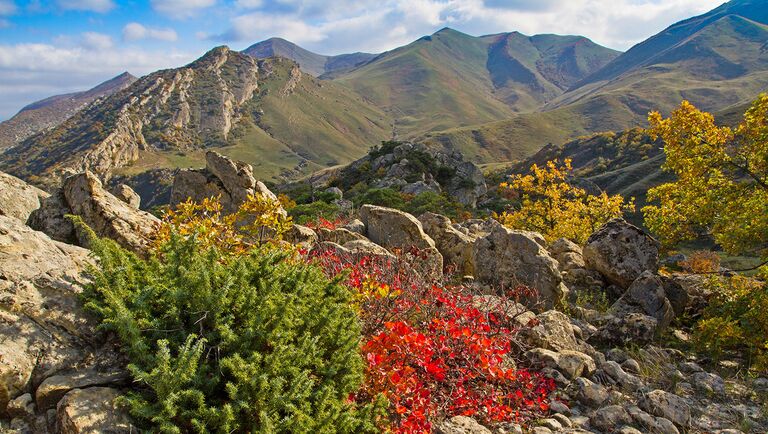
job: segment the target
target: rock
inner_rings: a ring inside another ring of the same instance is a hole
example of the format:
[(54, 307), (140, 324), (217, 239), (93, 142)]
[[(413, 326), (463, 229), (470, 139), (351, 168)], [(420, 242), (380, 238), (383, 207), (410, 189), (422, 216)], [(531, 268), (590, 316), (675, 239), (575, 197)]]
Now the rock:
[(491, 431), (487, 428), (481, 425), (475, 420), (469, 417), (463, 416), (455, 416), (436, 425), (435, 433), (440, 434), (491, 434)]
[(73, 389), (77, 389), (95, 386), (106, 386), (119, 385), (125, 383), (129, 378), (127, 372), (120, 370), (109, 372), (99, 372), (92, 370), (84, 370), (80, 371), (54, 375), (45, 379), (37, 388), (35, 395), (36, 406), (40, 410), (46, 410), (50, 408), (54, 408), (61, 398), (68, 392)]
[(609, 432), (615, 428), (632, 422), (632, 418), (625, 408), (619, 405), (612, 405), (598, 409), (590, 419), (591, 424), (595, 427), (604, 431)]
[(352, 232), (364, 235), (366, 231), (365, 224), (358, 219), (354, 219), (341, 227)]
[(426, 234), (430, 236), (434, 241), (437, 249), (443, 256), (445, 266), (453, 266), (457, 271), (463, 275), (475, 275), (473, 256), (473, 244), (476, 239), (459, 231), (452, 226), (449, 218), (435, 213), (427, 212), (418, 217)]
[(80, 274), (91, 262), (87, 250), (52, 240), (42, 232), (35, 231), (14, 218), (0, 216), (0, 337), (0, 409), (4, 409), (9, 401), (28, 391), (51, 375), (74, 366), (84, 369), (91, 363), (102, 363), (108, 366), (119, 366), (112, 345), (105, 343), (96, 330), (97, 321), (84, 313), (79, 296), (84, 279)]
[(540, 426), (553, 430), (557, 431), (562, 429), (564, 427), (563, 426), (557, 419), (553, 418), (548, 418), (542, 420), (538, 422)]
[(621, 363), (621, 367), (627, 372), (628, 372), (632, 374), (640, 374), (641, 372), (639, 363), (634, 359), (627, 359)]
[(697, 390), (704, 393), (709, 396), (718, 396), (722, 397), (726, 395), (726, 389), (724, 380), (719, 375), (705, 372), (696, 372), (691, 377), (691, 382)]
[(610, 221), (590, 236), (583, 250), (584, 259), (587, 267), (600, 272), (611, 282), (623, 288), (628, 288), (636, 278), (645, 271), (650, 271), (654, 273), (658, 270), (659, 242), (635, 226), (619, 218)]
[[(277, 200), (276, 196), (261, 182), (254, 179), (252, 166), (246, 163), (233, 160), (214, 151), (207, 151), (206, 156), (206, 168), (201, 170), (181, 170), (175, 175), (171, 194), (170, 205), (173, 207), (189, 199), (198, 202), (211, 197), (219, 197), (224, 213), (228, 214), (236, 212), (249, 195), (261, 194), (270, 199)], [(280, 211), (285, 214), (284, 210)]]
[(641, 396), (638, 404), (640, 408), (653, 415), (668, 419), (681, 428), (685, 428), (690, 425), (691, 411), (689, 404), (683, 398), (668, 392), (661, 390), (655, 390)]
[(344, 228), (331, 229), (325, 228), (318, 228), (317, 233), (319, 241), (328, 241), (343, 245), (350, 241), (363, 240), (367, 240), (367, 238), (362, 235)]
[(70, 244), (76, 244), (77, 240), (74, 226), (70, 220), (64, 216), (71, 213), (71, 211), (62, 190), (58, 189), (48, 198), (42, 200), (40, 208), (31, 213), (27, 223), (31, 227), (36, 230), (43, 232), (55, 240)]
[(309, 248), (318, 242), (318, 236), (315, 231), (308, 227), (296, 224), (293, 224), (290, 228), (284, 235), (284, 239), (290, 243), (301, 246), (305, 248)]
[(680, 263), (687, 261), (687, 256), (681, 253), (678, 253), (667, 257), (660, 261), (661, 265), (670, 267), (680, 267)]
[(366, 239), (363, 240), (355, 240), (345, 243), (343, 247), (353, 253), (353, 254), (370, 256), (384, 258), (395, 261), (396, 257), (384, 248)]
[(675, 316), (682, 316), (691, 302), (691, 298), (685, 288), (677, 280), (664, 276), (659, 276), (663, 286), (665, 295), (673, 310)]
[(609, 394), (605, 387), (599, 384), (593, 382), (583, 377), (578, 377), (572, 384), (575, 390), (574, 397), (581, 403), (590, 407), (598, 407), (607, 401), (609, 397)]
[(606, 321), (599, 329), (593, 338), (598, 340), (615, 344), (646, 343), (653, 341), (656, 335), (657, 325), (657, 320), (650, 316), (640, 313), (629, 313), (619, 317), (608, 315)]
[(524, 231), (511, 230), (497, 223), (487, 236), (479, 239), (473, 244), (472, 257), (476, 278), (482, 282), (503, 288), (514, 288), (520, 285), (536, 290), (538, 299), (528, 299), (529, 304), (541, 303), (546, 309), (563, 303), (567, 288), (563, 284), (557, 261), (552, 258), (543, 246), (544, 241), (540, 234)]
[(601, 369), (618, 384), (620, 385), (622, 389), (631, 392), (636, 391), (644, 386), (644, 383), (639, 378), (624, 371), (618, 363), (614, 361), (609, 361), (601, 365)]
[(141, 202), (141, 198), (132, 188), (125, 184), (119, 184), (112, 192), (115, 196), (121, 200), (135, 209), (139, 209)]
[(638, 312), (643, 313), (656, 319), (656, 328), (655, 332), (658, 333), (666, 329), (673, 319), (675, 314), (671, 304), (666, 297), (663, 283), (660, 277), (649, 271), (645, 271), (631, 284), (624, 295), (609, 309), (609, 313), (616, 316), (623, 316), (627, 313), (632, 312)]
[(135, 432), (136, 428), (132, 426), (128, 417), (116, 404), (115, 400), (121, 394), (116, 389), (101, 387), (93, 387), (85, 389), (74, 389), (66, 394), (57, 406), (56, 417), (58, 429), (61, 434), (108, 433), (128, 433)]
[(26, 222), (32, 212), (41, 206), (41, 201), (48, 197), (49, 194), (13, 176), (0, 172), (0, 214), (21, 220), (22, 222)]
[(546, 427), (541, 426), (537, 426), (532, 429), (532, 434), (552, 434), (553, 432), (552, 430)]
[(435, 246), (435, 242), (425, 233), (421, 224), (416, 218), (409, 214), (395, 209), (370, 205), (363, 205), (360, 210), (360, 217), (366, 228), (366, 235), (372, 241), (390, 250), (397, 249), (408, 251), (413, 248), (418, 249), (423, 257), (422, 261), (429, 276), (442, 276), (443, 257)]
[(536, 315), (537, 324), (532, 327), (520, 330), (522, 339), (530, 345), (555, 351), (570, 350), (578, 351), (583, 349), (574, 336), (573, 329), (567, 316), (561, 312), (554, 310), (550, 310)]
[(622, 426), (617, 432), (617, 434), (643, 434), (642, 432), (630, 426)]
[(423, 181), (418, 181), (406, 185), (401, 188), (401, 192), (406, 194), (410, 194), (415, 196), (424, 193), (428, 192), (439, 193), (441, 192), (441, 188), (439, 184), (433, 181), (430, 183)]
[(553, 258), (558, 261), (560, 272), (578, 269), (583, 269), (585, 266), (581, 247), (566, 238), (561, 238), (551, 243), (548, 249)]
[(552, 415), (552, 418), (557, 420), (561, 425), (562, 427), (566, 427), (567, 428), (572, 426), (573, 425), (570, 419), (566, 416), (562, 414), (556, 413)]
[[(138, 253), (146, 252), (159, 225), (159, 220), (151, 214), (133, 208), (106, 191), (97, 177), (89, 172), (68, 177), (62, 185), (62, 191), (72, 214), (79, 216), (97, 235), (112, 239), (124, 247)], [(87, 239), (78, 236), (81, 245), (87, 245)]]
[(343, 199), (344, 197), (343, 192), (340, 188), (336, 187), (330, 187), (326, 189), (323, 192), (336, 196), (336, 199)]
[(563, 402), (554, 400), (550, 404), (550, 410), (556, 414), (571, 415), (571, 411), (569, 407), (564, 403)]
[(21, 418), (25, 419), (35, 415), (35, 405), (32, 397), (30, 393), (25, 393), (10, 401), (7, 405), (6, 412), (9, 418)]

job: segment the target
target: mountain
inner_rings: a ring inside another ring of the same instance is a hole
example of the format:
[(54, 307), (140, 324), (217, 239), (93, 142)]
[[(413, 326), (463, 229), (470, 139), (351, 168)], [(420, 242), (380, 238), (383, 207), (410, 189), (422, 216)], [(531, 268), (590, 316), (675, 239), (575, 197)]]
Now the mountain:
[(296, 62), (281, 58), (257, 59), (219, 46), (185, 67), (160, 71), (146, 76), (119, 92), (91, 104), (54, 129), (29, 138), (0, 156), (0, 169), (42, 185), (56, 184), (62, 175), (89, 169), (104, 176), (137, 174), (151, 169), (202, 166), (205, 149), (215, 147), (222, 153), (253, 164), (262, 177), (276, 177), (282, 173), (301, 173), (348, 162), (364, 154), (370, 146), (389, 136), (391, 120), (380, 110), (349, 90), (335, 84), (318, 80), (300, 71)]
[(125, 72), (86, 91), (53, 96), (31, 104), (23, 108), (14, 116), (10, 119), (0, 123), (0, 150), (8, 148), (41, 131), (55, 127), (96, 99), (110, 95), (132, 84), (137, 78)]
[(539, 112), (515, 114), (505, 120), (435, 132), (422, 139), (459, 149), (478, 161), (497, 161), (501, 159), (518, 159), (531, 154), (548, 143), (561, 143), (582, 135), (603, 131), (621, 130), (644, 124), (648, 111), (657, 110), (667, 113), (687, 99), (703, 110), (718, 111), (753, 99), (757, 94), (768, 89), (768, 0), (734, 0), (707, 13), (675, 24), (610, 61), (602, 68), (577, 81), (566, 91), (543, 106)]
[(600, 46), (583, 37), (550, 35), (526, 36), (516, 32), (475, 37), (447, 28), (404, 46), (382, 54), (358, 67), (332, 77), (333, 81), (349, 87), (389, 112), (397, 121), (398, 130), (406, 135), (503, 119), (521, 111), (532, 111), (563, 93), (566, 88), (603, 66), (620, 53)]
[(270, 38), (270, 39), (257, 43), (245, 49), (241, 52), (256, 58), (281, 57), (290, 59), (298, 63), (301, 69), (305, 72), (316, 77), (326, 74), (334, 73), (338, 71), (349, 69), (360, 65), (375, 57), (375, 54), (365, 53), (357, 53), (328, 56), (317, 54), (307, 50), (293, 43), (281, 38)]

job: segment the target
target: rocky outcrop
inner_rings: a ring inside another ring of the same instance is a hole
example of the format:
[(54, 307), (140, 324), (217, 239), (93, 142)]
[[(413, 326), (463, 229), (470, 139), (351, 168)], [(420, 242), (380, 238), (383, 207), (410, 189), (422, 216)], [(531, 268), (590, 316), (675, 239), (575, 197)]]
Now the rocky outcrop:
[(112, 384), (114, 380), (100, 376), (105, 372), (121, 372), (123, 364), (114, 345), (96, 330), (96, 321), (84, 313), (79, 296), (84, 279), (80, 273), (90, 262), (87, 250), (53, 240), (41, 232), (35, 231), (13, 218), (0, 215), (0, 337), (0, 413), (23, 419), (18, 424), (29, 426), (35, 432), (47, 432), (45, 409), (54, 407), (59, 398), (70, 389), (78, 385)]
[(428, 212), (421, 215), (419, 219), (426, 234), (430, 236), (435, 242), (437, 248), (443, 256), (445, 266), (450, 266), (463, 275), (474, 275), (474, 266), (472, 253), (473, 249), (473, 243), (477, 240), (453, 227), (449, 218), (435, 213)]
[(206, 168), (199, 170), (181, 170), (175, 176), (171, 193), (170, 205), (173, 207), (189, 199), (198, 202), (208, 198), (219, 198), (225, 213), (235, 213), (249, 195), (261, 194), (276, 201), (276, 196), (261, 182), (254, 179), (252, 166), (241, 161), (237, 161), (213, 151), (207, 151), (206, 156)]
[(57, 427), (60, 434), (111, 433), (129, 433), (138, 432), (137, 428), (133, 426), (124, 412), (116, 403), (116, 399), (120, 396), (120, 392), (116, 389), (104, 387), (92, 387), (84, 389), (75, 389), (67, 393), (59, 403), (56, 412)]
[(540, 234), (524, 231), (511, 230), (500, 224), (496, 224), (488, 235), (479, 239), (473, 244), (472, 261), (474, 263), (475, 277), (482, 282), (505, 288), (513, 288), (523, 285), (535, 290), (537, 294), (537, 300), (528, 300), (532, 302), (540, 301), (545, 307), (551, 307), (561, 303), (567, 291), (558, 268), (558, 263), (549, 254), (545, 248), (544, 238)]
[(633, 312), (640, 312), (656, 319), (656, 333), (663, 332), (675, 317), (675, 313), (669, 300), (667, 299), (662, 279), (649, 271), (645, 271), (633, 282), (622, 297), (610, 308), (609, 313), (616, 316), (623, 316), (628, 313)]
[(660, 245), (656, 240), (637, 227), (628, 223), (622, 219), (615, 219), (610, 221), (589, 237), (586, 245), (583, 250), (584, 259), (588, 267), (601, 273), (610, 282), (623, 288), (628, 288), (636, 278), (645, 271), (650, 271), (654, 273), (658, 270), (659, 250)]
[(0, 172), (0, 214), (18, 219), (25, 223), (32, 212), (40, 207), (40, 202), (49, 196), (49, 194), (37, 188), (32, 186), (13, 176)]
[(442, 275), (443, 257), (435, 246), (435, 242), (425, 233), (421, 224), (416, 218), (409, 214), (395, 209), (370, 205), (364, 205), (360, 210), (360, 218), (366, 228), (366, 236), (375, 243), (388, 249), (398, 249), (405, 251), (414, 248), (420, 250), (419, 255), (431, 275), (436, 276)]
[(141, 199), (139, 195), (129, 186), (125, 184), (119, 184), (112, 192), (115, 196), (130, 206), (135, 209), (139, 209), (141, 204)]

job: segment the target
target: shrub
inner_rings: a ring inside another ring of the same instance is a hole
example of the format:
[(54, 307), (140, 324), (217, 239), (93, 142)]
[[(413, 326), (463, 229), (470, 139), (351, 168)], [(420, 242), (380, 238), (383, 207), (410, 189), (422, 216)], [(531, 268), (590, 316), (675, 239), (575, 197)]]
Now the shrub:
[(116, 333), (123, 345), (136, 386), (122, 401), (142, 427), (155, 432), (179, 433), (184, 432), (288, 432), (293, 433), (380, 432), (376, 422), (381, 404), (376, 396), (363, 406), (348, 400), (363, 382), (364, 362), (360, 354), (361, 332), (350, 291), (337, 280), (329, 280), (322, 271), (269, 244), (245, 249), (236, 255), (221, 250), (230, 246), (232, 233), (237, 231), (199, 217), (197, 228), (167, 220), (167, 236), (147, 260), (125, 251), (112, 241), (93, 238), (92, 247), (100, 262), (84, 295), (88, 307), (102, 317), (103, 327)]
[[(413, 269), (410, 260), (346, 256), (328, 250), (314, 253), (313, 260), (322, 266), (330, 276), (348, 272), (347, 284), (357, 292), (364, 337), (363, 352), (367, 364), (365, 384), (356, 396), (358, 402), (364, 403), (383, 393), (389, 400), (389, 412), (392, 429), (397, 433), (431, 432), (433, 421), (456, 415), (472, 416), (484, 422), (525, 421), (536, 417), (548, 409), (548, 395), (554, 388), (552, 381), (523, 370), (517, 370), (511, 361), (520, 344), (514, 339), (520, 326), (514, 319), (515, 299), (504, 296), (489, 299), (474, 297), (466, 287), (448, 286), (425, 279), (418, 269)], [(419, 251), (408, 251), (403, 258), (419, 256)]]
[(696, 251), (691, 253), (687, 259), (679, 263), (680, 267), (686, 271), (694, 273), (712, 273), (718, 271), (720, 268), (720, 257), (717, 253), (710, 251)]
[(406, 202), (400, 193), (390, 188), (374, 188), (366, 191), (353, 198), (355, 205), (359, 206), (363, 204), (367, 204), (387, 207), (399, 209), (404, 209)]
[(757, 279), (737, 275), (729, 278), (711, 277), (708, 285), (715, 293), (704, 312), (703, 318), (696, 326), (694, 337), (699, 347), (708, 351), (718, 359), (726, 350), (746, 350), (752, 367), (759, 370), (768, 370), (768, 311), (768, 284)]
[(289, 211), (289, 213), (296, 223), (304, 225), (308, 223), (319, 219), (334, 220), (338, 216), (341, 211), (340, 207), (338, 205), (321, 201), (317, 201), (309, 204), (305, 204), (297, 205)]

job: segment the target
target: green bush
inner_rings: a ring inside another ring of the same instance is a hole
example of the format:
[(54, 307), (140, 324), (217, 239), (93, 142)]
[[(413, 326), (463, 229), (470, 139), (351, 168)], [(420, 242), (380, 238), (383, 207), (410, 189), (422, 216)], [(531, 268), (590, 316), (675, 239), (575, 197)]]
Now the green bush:
[(293, 221), (299, 224), (306, 224), (309, 222), (317, 221), (320, 217), (327, 220), (333, 220), (337, 217), (341, 210), (340, 207), (334, 204), (321, 201), (317, 201), (309, 204), (300, 204), (289, 210), (289, 214), (293, 219)]
[(458, 203), (451, 200), (444, 195), (438, 193), (427, 191), (429, 192), (423, 192), (417, 195), (411, 200), (407, 202), (404, 210), (418, 217), (425, 212), (432, 212), (442, 214), (452, 218), (458, 218), (463, 211), (463, 207)]
[(403, 197), (399, 192), (389, 188), (372, 188), (360, 194), (353, 198), (353, 201), (356, 206), (360, 206), (366, 204), (381, 206), (400, 209), (404, 209), (405, 205), (405, 201)]
[(354, 407), (347, 398), (357, 390), (363, 378), (364, 365), (359, 352), (361, 333), (349, 291), (337, 281), (329, 281), (318, 268), (296, 260), (274, 248), (260, 248), (242, 256), (224, 256), (214, 248), (202, 252), (193, 236), (182, 238), (173, 234), (155, 255), (146, 260), (124, 250), (112, 241), (94, 239), (92, 246), (100, 265), (93, 269), (93, 282), (84, 293), (88, 307), (101, 315), (104, 327), (115, 332), (122, 342), (136, 386), (122, 401), (141, 427), (155, 432), (292, 433), (378, 432), (374, 426), (378, 406)]

